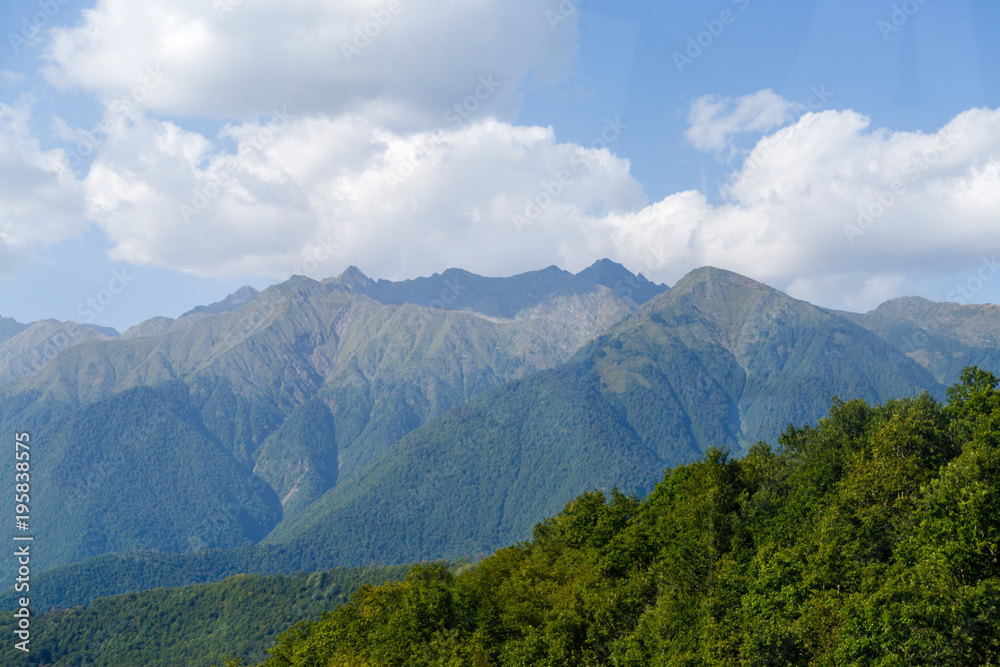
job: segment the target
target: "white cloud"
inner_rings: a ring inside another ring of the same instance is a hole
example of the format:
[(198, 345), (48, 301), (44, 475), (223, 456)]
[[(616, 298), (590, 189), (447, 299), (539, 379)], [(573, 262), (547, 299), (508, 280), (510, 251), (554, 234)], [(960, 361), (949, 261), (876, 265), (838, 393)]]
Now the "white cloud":
[[(555, 263), (576, 271), (600, 256), (609, 256), (655, 279), (674, 282), (691, 268), (707, 264), (735, 270), (820, 304), (861, 309), (898, 294), (934, 275), (953, 276), (1000, 243), (1000, 110), (976, 109), (961, 114), (936, 133), (872, 131), (867, 118), (852, 111), (811, 113), (760, 140), (723, 190), (723, 202), (715, 206), (700, 192), (680, 192), (648, 206), (628, 162), (607, 151), (558, 142), (551, 128), (520, 127), (489, 119), (446, 131), (408, 133), (387, 131), (367, 113), (298, 118), (269, 136), (266, 125), (254, 123), (226, 127), (222, 138), (238, 146), (234, 153), (169, 123), (145, 118), (109, 138), (86, 181), (90, 215), (114, 242), (114, 260), (156, 264), (205, 275), (264, 273), (280, 278), (292, 270), (323, 278), (355, 263), (373, 275), (396, 278), (428, 274), (453, 265), (496, 276)], [(316, 250), (320, 238), (337, 245), (328, 254)], [(188, 205), (186, 223), (179, 205)]]
[(696, 148), (703, 151), (721, 151), (731, 147), (732, 140), (736, 135), (753, 132), (764, 133), (787, 122), (789, 114), (796, 106), (770, 90), (762, 90), (755, 93), (736, 98), (709, 95), (696, 99), (691, 105), (688, 118), (689, 128), (686, 133), (686, 138)]
[(380, 102), (383, 112), (401, 126), (440, 125), (447, 109), (473, 95), (483, 76), (503, 84), (481, 105), (493, 114), (511, 118), (520, 102), (519, 88), (529, 75), (543, 81), (567, 72), (574, 58), (577, 13), (553, 30), (544, 12), (557, 8), (559, 0), (357, 0), (333, 2), (326, 0), (258, 1), (154, 0), (138, 3), (127, 0), (99, 0), (76, 27), (53, 29), (47, 52), (49, 80), (58, 86), (94, 91), (106, 100), (126, 96), (146, 75), (147, 67), (161, 68), (168, 80), (143, 99), (145, 109), (164, 114), (242, 119), (271, 113), (276, 106), (304, 115), (336, 115)]
[[(403, 278), (456, 266), (494, 274), (537, 268), (554, 262), (584, 261), (605, 212), (634, 211), (646, 204), (640, 186), (629, 174), (629, 164), (607, 151), (557, 143), (552, 128), (519, 127), (489, 119), (454, 130), (401, 134), (389, 132), (361, 114), (332, 118), (313, 116), (270, 125), (248, 124), (227, 127), (222, 134), (239, 147), (231, 153), (221, 151), (199, 135), (165, 122), (142, 118), (134, 127), (111, 134), (86, 180), (90, 215), (112, 240), (115, 261), (161, 265), (203, 275), (234, 275), (250, 272), (282, 277), (292, 271), (323, 277), (339, 272), (347, 263), (358, 264), (374, 275)], [(338, 245), (323, 264), (304, 270), (322, 238)], [(518, 226), (516, 215), (529, 223)]]
[(871, 307), (890, 295), (900, 295), (929, 276), (948, 276), (979, 265), (981, 255), (1000, 247), (1000, 110), (974, 109), (959, 115), (936, 133), (869, 131), (869, 119), (852, 111), (812, 113), (760, 140), (723, 191), (724, 203), (711, 207), (699, 193), (679, 193), (645, 210), (611, 220), (616, 235), (634, 266), (647, 266), (654, 275), (673, 281), (691, 267), (706, 264), (731, 269), (791, 291), (794, 295), (823, 304), (857, 308)]
[[(444, 8), (427, 0), (401, 1), (365, 49), (344, 54), (353, 30), (390, 5), (382, 0), (241, 2), (219, 19), (210, 2), (99, 0), (76, 27), (53, 31), (48, 52), (50, 81), (95, 92), (108, 104), (127, 99), (132, 121), (119, 124), (104, 139), (84, 184), (87, 214), (111, 239), (113, 260), (168, 267), (202, 275), (268, 274), (280, 279), (292, 271), (325, 278), (354, 263), (376, 276), (404, 278), (458, 266), (496, 276), (556, 263), (575, 270), (607, 255), (655, 279), (672, 282), (694, 267), (706, 264), (729, 268), (822, 304), (860, 309), (936, 276), (954, 276), (1000, 242), (1000, 111), (974, 108), (932, 134), (871, 129), (869, 118), (850, 110), (811, 113), (768, 90), (737, 98), (703, 97), (691, 104), (687, 138), (696, 148), (735, 158), (738, 140), (763, 133), (721, 192), (721, 204), (698, 192), (679, 192), (649, 205), (627, 162), (610, 152), (558, 142), (552, 128), (511, 126), (524, 82), (565, 72), (575, 52), (575, 13), (554, 29), (545, 12), (559, 6), (555, 0), (456, 0)], [(40, 152), (23, 127), (15, 163), (31, 165), (63, 194), (42, 199), (30, 188), (7, 188), (3, 205), (18, 211), (19, 196), (67, 211), (79, 198), (80, 184), (59, 169), (60, 152)], [(187, 128), (184, 116), (238, 118), (217, 136), (204, 136)], [(31, 244), (25, 213), (4, 229), (6, 246)], [(280, 106), (296, 115), (286, 122), (241, 120), (265, 115)], [(75, 226), (48, 221), (65, 229), (35, 239), (55, 240)], [(149, 79), (149, 67), (165, 73), (162, 81)]]
[(83, 214), (83, 189), (71, 170), (65, 153), (60, 150), (43, 150), (30, 132), (31, 110), (27, 100), (16, 107), (0, 103), (0, 276), (8, 277), (14, 274), (33, 247), (56, 242), (81, 233), (86, 223)]

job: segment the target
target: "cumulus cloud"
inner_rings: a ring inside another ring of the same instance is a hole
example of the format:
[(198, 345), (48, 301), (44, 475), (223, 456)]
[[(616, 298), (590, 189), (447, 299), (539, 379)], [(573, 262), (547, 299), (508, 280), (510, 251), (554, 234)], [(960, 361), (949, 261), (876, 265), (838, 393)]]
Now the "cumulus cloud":
[(297, 113), (337, 115), (379, 102), (386, 119), (412, 127), (440, 124), (445, 111), (475, 93), (480, 77), (490, 77), (502, 84), (482, 105), (495, 115), (511, 118), (519, 106), (521, 85), (530, 78), (541, 83), (569, 71), (576, 48), (575, 11), (554, 29), (545, 13), (558, 10), (559, 0), (380, 0), (263, 2), (160, 0), (138, 3), (127, 0), (98, 0), (75, 27), (54, 29), (47, 50), (47, 76), (56, 86), (94, 91), (105, 99), (124, 97), (144, 79), (148, 67), (161, 68), (168, 80), (149, 94), (143, 105), (153, 112), (172, 115), (243, 119), (286, 107)]
[(762, 90), (755, 93), (736, 98), (709, 95), (696, 99), (691, 105), (688, 118), (689, 128), (686, 133), (686, 138), (697, 149), (710, 152), (717, 152), (730, 148), (734, 137), (738, 135), (753, 132), (763, 133), (784, 124), (788, 119), (789, 113), (797, 106), (770, 90)]
[[(691, 105), (687, 138), (694, 147), (740, 160), (717, 200), (692, 190), (649, 203), (625, 160), (610, 150), (560, 142), (552, 128), (511, 125), (524, 84), (565, 73), (575, 50), (575, 12), (554, 25), (545, 12), (558, 11), (556, 0), (456, 0), (443, 8), (424, 0), (255, 2), (98, 0), (76, 26), (51, 32), (48, 77), (55, 85), (95, 92), (109, 108), (128, 100), (129, 120), (109, 129), (82, 184), (73, 177), (63, 152), (41, 150), (17, 112), (3, 106), (0, 167), (14, 175), (0, 186), (0, 253), (64, 237), (83, 226), (81, 211), (105, 232), (115, 261), (161, 266), (205, 276), (264, 274), (280, 279), (294, 272), (324, 278), (354, 263), (374, 276), (407, 278), (456, 266), (498, 276), (555, 263), (575, 271), (604, 255), (670, 284), (694, 267), (707, 264), (732, 269), (823, 305), (863, 309), (937, 275), (954, 275), (1000, 245), (1000, 110), (972, 109), (933, 133), (872, 129), (869, 118), (850, 110), (811, 113), (768, 90), (738, 98), (702, 97)], [(217, 136), (193, 131), (188, 116), (231, 119)], [(749, 152), (735, 150), (738, 139), (759, 135)], [(369, 41), (354, 38), (371, 25)]]
[(706, 264), (728, 268), (787, 289), (797, 296), (825, 304), (856, 308), (870, 307), (928, 277), (950, 275), (979, 264), (981, 254), (1000, 247), (1000, 119), (1000, 110), (975, 109), (962, 113), (935, 133), (870, 130), (870, 119), (851, 110), (804, 114), (797, 122), (760, 139), (722, 191), (724, 203), (712, 207), (699, 192), (679, 193), (635, 214), (615, 217), (610, 222), (632, 261), (650, 268), (654, 275), (674, 280), (689, 267)]
[(114, 242), (113, 259), (139, 264), (156, 264), (204, 275), (234, 275), (251, 272), (282, 277), (293, 272), (325, 277), (353, 263), (376, 275), (403, 278), (457, 266), (494, 274), (531, 269), (558, 261), (583, 261), (604, 215), (641, 209), (645, 204), (641, 186), (629, 175), (629, 164), (606, 149), (558, 143), (551, 128), (520, 127), (489, 119), (454, 129), (395, 134), (361, 114), (280, 119), (225, 127), (222, 135), (236, 147), (230, 151), (171, 123), (145, 118), (109, 137), (86, 179), (89, 214)]
[(83, 188), (70, 169), (65, 151), (59, 150), (43, 150), (30, 131), (31, 109), (29, 101), (25, 100), (15, 107), (0, 103), (0, 276), (9, 277), (13, 274), (33, 247), (58, 241), (81, 233), (86, 223), (83, 214)]
[(145, 119), (109, 141), (86, 181), (90, 215), (114, 241), (116, 260), (163, 265), (201, 274), (268, 273), (280, 278), (293, 271), (324, 278), (351, 262), (378, 276), (404, 278), (459, 266), (486, 273), (505, 274), (555, 263), (577, 270), (600, 256), (611, 256), (655, 279), (673, 282), (696, 265), (715, 265), (743, 273), (819, 303), (857, 309), (871, 306), (930, 275), (950, 275), (977, 261), (980, 253), (1000, 243), (1000, 110), (976, 109), (961, 114), (935, 133), (872, 131), (869, 119), (851, 110), (811, 113), (761, 139), (722, 190), (723, 203), (711, 204), (702, 192), (681, 192), (649, 204), (627, 161), (607, 150), (558, 142), (552, 129), (484, 120), (455, 129), (411, 133), (387, 131), (364, 114), (308, 117), (228, 126), (222, 133), (234, 150), (165, 122)]
[[(331, 233), (376, 242), (378, 232), (397, 239), (406, 236), (391, 229), (396, 224), (433, 234), (419, 221), (407, 224), (405, 212), (459, 202), (475, 218), (471, 186), (463, 193), (448, 193), (445, 182), (427, 194), (413, 189), (426, 178), (414, 175), (385, 201), (377, 201), (391, 166), (408, 159), (411, 144), (425, 142), (431, 129), (443, 155), (477, 165), (483, 181), (489, 181), (490, 158), (475, 159), (457, 137), (468, 138), (489, 119), (514, 117), (526, 88), (557, 79), (571, 70), (576, 49), (578, 11), (565, 11), (558, 0), (451, 0), (381, 0), (265, 2), (182, 0), (154, 0), (141, 6), (121, 0), (99, 0), (71, 27), (56, 27), (45, 33), (44, 76), (58, 89), (93, 93), (105, 106), (100, 132), (72, 127), (58, 117), (51, 122), (51, 137), (66, 143), (66, 151), (40, 152), (24, 121), (7, 134), (21, 142), (2, 156), (15, 178), (6, 179), (2, 242), (7, 250), (62, 239), (67, 232), (55, 233), (68, 213), (76, 225), (95, 220), (113, 241), (115, 258), (209, 275), (282, 271), (302, 259), (304, 246)], [(298, 114), (299, 120), (282, 124), (279, 137), (260, 144), (256, 134), (276, 130), (244, 119), (266, 116), (279, 109)], [(235, 118), (217, 137), (190, 131), (190, 119)], [(57, 193), (23, 185), (40, 168), (61, 191)], [(29, 204), (58, 206), (63, 213), (35, 221)], [(78, 168), (94, 158), (82, 184), (66, 166)], [(204, 211), (196, 205), (208, 192), (212, 202)], [(451, 174), (456, 184), (469, 177), (469, 170)], [(440, 220), (456, 215), (451, 208), (436, 212)], [(344, 226), (349, 218), (359, 221), (356, 229)], [(223, 193), (211, 193), (224, 178)], [(186, 204), (195, 213), (177, 214)]]

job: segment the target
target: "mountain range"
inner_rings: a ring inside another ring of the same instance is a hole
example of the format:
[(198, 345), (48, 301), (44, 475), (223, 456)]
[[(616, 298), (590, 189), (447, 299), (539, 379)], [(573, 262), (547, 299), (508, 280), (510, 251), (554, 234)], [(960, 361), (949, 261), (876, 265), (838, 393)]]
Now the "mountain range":
[[(774, 442), (787, 425), (816, 422), (836, 395), (877, 403), (925, 391), (939, 398), (965, 365), (995, 368), (1000, 309), (897, 298), (864, 315), (819, 308), (737, 274), (706, 267), (692, 272), (668, 290), (606, 259), (575, 275), (553, 267), (506, 278), (486, 278), (456, 269), (406, 282), (374, 281), (355, 268), (322, 282), (299, 276), (259, 292), (248, 287), (215, 304), (196, 308), (175, 319), (153, 318), (122, 333), (51, 321), (26, 325), (0, 318), (0, 421), (5, 433), (32, 432), (32, 519), (39, 548), (36, 566), (57, 581), (82, 568), (128, 568), (128, 553), (142, 553), (144, 561), (185, 558), (203, 581), (241, 571), (298, 570), (483, 555), (530, 535), (532, 527), (585, 490), (616, 488), (644, 496), (669, 467), (696, 460), (713, 445), (739, 454), (759, 440)], [(157, 585), (139, 575), (107, 577), (115, 586), (85, 592), (86, 597)], [(35, 365), (16, 365), (56, 336), (61, 341)], [(12, 513), (11, 499), (3, 499), (0, 509)]]

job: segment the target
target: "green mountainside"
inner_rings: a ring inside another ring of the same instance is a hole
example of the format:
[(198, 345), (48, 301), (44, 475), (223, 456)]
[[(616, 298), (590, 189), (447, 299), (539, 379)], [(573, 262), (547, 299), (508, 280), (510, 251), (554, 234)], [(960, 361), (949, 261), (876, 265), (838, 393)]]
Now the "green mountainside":
[[(335, 280), (324, 283), (298, 277), (254, 295), (251, 291), (160, 326), (156, 336), (131, 330), (119, 339), (89, 340), (66, 348), (35, 372), (0, 388), (0, 426), (5, 433), (29, 431), (36, 443), (33, 515), (39, 538), (47, 545), (34, 562), (38, 572), (103, 554), (138, 550), (184, 554), (256, 543), (282, 520), (295, 517), (330, 488), (354, 475), (418, 425), (493, 387), (564, 361), (579, 347), (635, 309), (635, 303), (610, 289), (553, 268), (507, 279), (446, 278), (462, 311), (411, 304), (384, 304)], [(502, 303), (509, 318), (486, 315)], [(2, 497), (0, 511), (11, 512), (13, 497)], [(0, 460), (13, 466), (13, 451), (4, 450)], [(31, 327), (7, 340), (8, 345), (30, 331)]]
[[(199, 667), (221, 662), (227, 654), (256, 662), (266, 658), (264, 649), (273, 642), (277, 634), (294, 623), (318, 619), (321, 613), (344, 603), (362, 585), (376, 585), (403, 579), (407, 566), (377, 568), (337, 569), (288, 577), (238, 574), (217, 583), (150, 590), (134, 594), (105, 598), (91, 605), (40, 615), (33, 620), (30, 653), (24, 656), (14, 649), (15, 636), (8, 632), (0, 634), (0, 655), (4, 655), (4, 665), (79, 667)], [(0, 613), (0, 625), (10, 628), (14, 620), (12, 612)]]
[(197, 409), (192, 406), (187, 386), (178, 381), (152, 387), (139, 387), (52, 418), (32, 429), (32, 477), (34, 537), (44, 546), (32, 561), (39, 569), (82, 560), (101, 553), (152, 550), (172, 552), (196, 551), (209, 547), (236, 547), (258, 542), (277, 524), (282, 515), (278, 496), (206, 432)]
[(780, 438), (780, 450), (761, 443), (740, 460), (711, 448), (698, 461), (673, 468), (646, 498), (590, 491), (570, 501), (560, 514), (537, 525), (530, 540), (501, 550), (459, 576), (438, 565), (415, 566), (402, 582), (361, 588), (343, 605), (314, 622), (298, 624), (281, 635), (263, 664), (267, 667), (338, 667), (450, 665), (576, 667), (582, 665), (995, 665), (1000, 663), (1000, 501), (1000, 396), (995, 375), (969, 368), (944, 407), (927, 394), (872, 406), (861, 400), (835, 401), (829, 415), (813, 427), (789, 427)]
[(8, 384), (32, 374), (39, 370), (64, 350), (87, 341), (96, 340), (108, 340), (116, 337), (114, 331), (103, 328), (53, 320), (44, 320), (27, 325), (22, 325), (10, 319), (0, 319), (0, 385)]
[(986, 368), (1000, 368), (1000, 307), (990, 304), (976, 304), (936, 303), (917, 297), (907, 297), (887, 301), (876, 309), (863, 315), (847, 314), (852, 320), (876, 333), (901, 350), (909, 357), (929, 370), (940, 383), (953, 383), (963, 368), (974, 365)]
[[(790, 423), (811, 423), (826, 413), (830, 397), (837, 394), (877, 402), (926, 390), (943, 399), (944, 389), (928, 372), (906, 359), (897, 349), (836, 314), (792, 298), (768, 286), (727, 271), (708, 267), (691, 272), (675, 288), (609, 334), (632, 340), (635, 346), (661, 345), (668, 350), (687, 350), (689, 368), (674, 367), (670, 380), (678, 397), (691, 390), (692, 384), (719, 402), (713, 409), (721, 419), (727, 406), (739, 415), (740, 429), (731, 431), (737, 442), (694, 434), (700, 452), (711, 446), (748, 446), (762, 439), (771, 440)], [(643, 373), (623, 354), (619, 356), (609, 351), (606, 366), (630, 369), (634, 384)], [(693, 411), (703, 401), (687, 398)], [(694, 428), (705, 428), (696, 422)]]
[[(174, 320), (159, 317), (116, 338), (97, 338), (66, 348), (34, 373), (0, 387), (0, 430), (33, 433), (33, 529), (44, 546), (33, 561), (42, 601), (68, 605), (150, 587), (214, 581), (239, 572), (278, 573), (483, 555), (528, 536), (534, 524), (586, 490), (616, 488), (644, 497), (667, 467), (696, 461), (712, 446), (740, 455), (759, 440), (773, 441), (790, 423), (816, 423), (835, 394), (878, 403), (926, 390), (939, 399), (954, 368), (934, 366), (887, 333), (901, 317), (893, 302), (864, 316), (826, 311), (736, 274), (708, 267), (694, 271), (668, 291), (604, 259), (576, 276), (553, 267), (508, 278), (484, 278), (455, 269), (430, 277), (396, 283), (371, 280), (355, 268), (322, 283), (298, 276), (258, 293), (250, 288)], [(952, 317), (936, 334), (985, 354), (990, 348), (988, 317), (979, 307), (929, 304)], [(0, 497), (0, 511), (12, 513), (12, 497)], [(83, 587), (73, 580), (85, 571), (94, 583)]]
[[(1000, 521), (1000, 381), (989, 372), (968, 368), (943, 405), (927, 393), (874, 406), (859, 399), (840, 401), (814, 426), (788, 427), (773, 447), (760, 442), (738, 460), (712, 447), (695, 461), (668, 469), (646, 497), (594, 490), (576, 496), (552, 517), (536, 524), (529, 539), (497, 551), (474, 566), (435, 564), (305, 573), (290, 577), (232, 576), (219, 583), (157, 590), (99, 600), (88, 606), (34, 617), (32, 654), (11, 659), (10, 665), (190, 666), (259, 664), (263, 667), (515, 665), (780, 665), (992, 665), (1000, 663)], [(14, 655), (9, 637), (0, 639), (0, 653)]]
[(493, 390), (411, 432), (360, 474), (330, 490), (304, 514), (279, 525), (263, 543), (298, 548), (316, 564), (400, 563), (420, 559), (482, 554), (529, 536), (533, 525), (585, 490), (617, 488), (643, 497), (666, 468), (695, 460), (712, 446), (738, 452), (760, 440), (773, 440), (789, 423), (813, 423), (827, 412), (831, 395), (855, 396), (876, 403), (929, 390), (940, 396), (942, 389), (926, 371), (873, 334), (840, 317), (732, 273), (707, 268), (694, 272), (582, 350), (569, 363)]

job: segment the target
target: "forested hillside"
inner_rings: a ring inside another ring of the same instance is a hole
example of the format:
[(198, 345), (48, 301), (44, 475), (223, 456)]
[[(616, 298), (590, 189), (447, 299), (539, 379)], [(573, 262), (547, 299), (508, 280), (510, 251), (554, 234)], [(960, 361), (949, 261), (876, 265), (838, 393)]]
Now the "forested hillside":
[(835, 401), (828, 415), (814, 427), (788, 427), (775, 448), (761, 442), (740, 460), (714, 448), (696, 462), (673, 468), (644, 500), (618, 493), (589, 492), (575, 499), (557, 516), (536, 526), (532, 540), (500, 550), (470, 571), (456, 576), (440, 565), (415, 566), (403, 582), (361, 588), (345, 606), (284, 633), (270, 652), (266, 667), (433, 665), (855, 665), (995, 665), (1000, 663), (1000, 398), (995, 375), (971, 367), (949, 391), (945, 406), (927, 394), (873, 406), (861, 400)]
[[(35, 535), (46, 547), (33, 559), (39, 602), (64, 606), (154, 586), (203, 583), (241, 572), (268, 574), (479, 556), (530, 536), (533, 526), (585, 490), (617, 488), (644, 498), (668, 467), (695, 461), (713, 446), (739, 456), (758, 440), (773, 442), (788, 424), (812, 424), (826, 413), (832, 394), (878, 403), (927, 391), (940, 400), (961, 359), (992, 360), (991, 308), (899, 300), (864, 316), (827, 311), (737, 274), (707, 267), (693, 271), (668, 290), (605, 259), (576, 275), (552, 267), (507, 278), (487, 278), (456, 269), (404, 282), (373, 280), (354, 268), (322, 283), (298, 276), (258, 293), (249, 288), (175, 319), (156, 318), (113, 339), (100, 337), (67, 347), (30, 375), (0, 387), (0, 431), (29, 432), (40, 445), (32, 455)], [(42, 326), (0, 322), (10, 345)], [(933, 331), (924, 348), (909, 351), (904, 344), (923, 326)]]
[[(133, 594), (104, 598), (91, 605), (39, 615), (32, 622), (31, 652), (26, 655), (14, 649), (15, 636), (9, 632), (0, 634), (0, 655), (4, 655), (4, 665), (79, 667), (204, 667), (229, 655), (260, 661), (266, 657), (264, 650), (279, 632), (295, 622), (318, 618), (320, 613), (343, 603), (363, 584), (378, 584), (403, 578), (406, 566), (374, 568), (339, 569), (288, 576), (235, 575), (216, 583), (175, 588), (160, 588)], [(6, 628), (15, 625), (12, 612), (0, 612), (0, 625)]]
[[(0, 430), (9, 433), (29, 431), (39, 444), (33, 463), (37, 537), (48, 546), (33, 563), (38, 572), (105, 554), (144, 551), (194, 554), (209, 549), (236, 548), (257, 543), (282, 520), (296, 517), (329, 489), (361, 470), (413, 428), (488, 389), (563, 361), (585, 342), (639, 306), (631, 296), (554, 268), (507, 278), (482, 278), (463, 272), (400, 283), (372, 282), (356, 270), (323, 283), (298, 276), (258, 294), (247, 287), (221, 303), (195, 309), (176, 320), (158, 319), (113, 340), (106, 337), (61, 346), (29, 375), (0, 387)], [(43, 322), (26, 328), (5, 320), (0, 353), (33, 332), (52, 328)], [(13, 497), (4, 497), (0, 507), (12, 510)], [(619, 266), (620, 275), (637, 279)], [(659, 289), (645, 281), (646, 292)]]
[(741, 276), (714, 268), (694, 272), (587, 346), (565, 364), (492, 390), (409, 433), (362, 473), (328, 491), (303, 514), (281, 523), (263, 543), (298, 548), (316, 563), (362, 564), (369, 561), (395, 563), (487, 553), (530, 536), (534, 523), (557, 512), (576, 495), (590, 489), (618, 489), (641, 497), (650, 492), (665, 468), (694, 461), (712, 446), (739, 453), (758, 440), (773, 441), (788, 424), (814, 423), (827, 412), (831, 395), (859, 397), (875, 404), (929, 390), (942, 398), (943, 390), (925, 370), (872, 333), (844, 319)]

